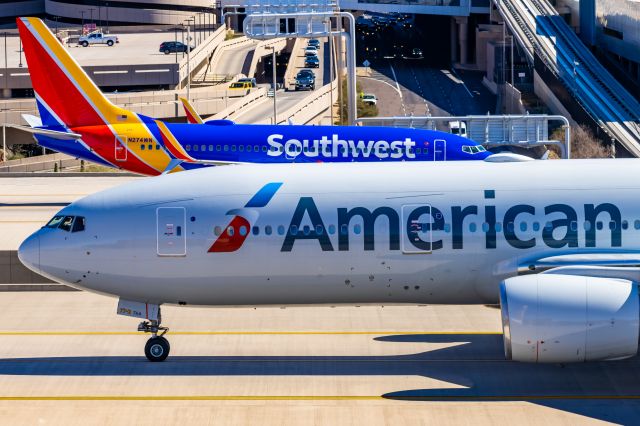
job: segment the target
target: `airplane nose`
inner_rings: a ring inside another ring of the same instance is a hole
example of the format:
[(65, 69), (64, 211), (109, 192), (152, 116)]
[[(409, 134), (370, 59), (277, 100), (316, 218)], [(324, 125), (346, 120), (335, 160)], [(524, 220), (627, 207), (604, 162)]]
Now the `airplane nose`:
[(18, 257), (21, 262), (27, 267), (31, 270), (38, 273), (40, 268), (40, 239), (37, 232), (27, 238), (20, 246), (18, 250)]

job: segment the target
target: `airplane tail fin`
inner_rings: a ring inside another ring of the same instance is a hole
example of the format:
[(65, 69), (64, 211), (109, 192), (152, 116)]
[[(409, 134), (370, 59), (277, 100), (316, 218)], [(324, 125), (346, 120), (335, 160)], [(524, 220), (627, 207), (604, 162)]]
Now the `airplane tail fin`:
[(23, 17), (16, 19), (33, 87), (36, 94), (36, 99), (42, 122), (44, 126), (57, 126), (76, 127), (130, 122), (133, 118), (131, 112), (114, 105), (102, 94), (100, 90), (49, 29), (39, 18)]
[(203, 124), (204, 122), (188, 99), (184, 98), (185, 97), (180, 97), (180, 101), (182, 102), (186, 115), (188, 123), (193, 124)]

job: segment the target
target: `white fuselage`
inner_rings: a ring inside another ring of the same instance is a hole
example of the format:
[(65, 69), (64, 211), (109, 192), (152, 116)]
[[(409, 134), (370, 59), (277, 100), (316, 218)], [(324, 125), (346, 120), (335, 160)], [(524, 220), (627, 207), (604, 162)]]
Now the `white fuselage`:
[[(515, 163), (456, 162), (442, 163), (260, 165), (216, 167), (146, 179), (86, 197), (63, 209), (58, 215), (82, 216), (86, 221), (85, 231), (75, 232), (43, 228), (30, 237), (20, 249), (21, 260), (44, 275), (72, 286), (141, 302), (198, 305), (238, 305), (442, 303), (497, 303), (499, 281), (517, 274), (519, 267), (545, 257), (581, 253), (626, 253), (640, 249), (640, 160), (573, 160)], [(231, 236), (227, 225), (235, 224)]]

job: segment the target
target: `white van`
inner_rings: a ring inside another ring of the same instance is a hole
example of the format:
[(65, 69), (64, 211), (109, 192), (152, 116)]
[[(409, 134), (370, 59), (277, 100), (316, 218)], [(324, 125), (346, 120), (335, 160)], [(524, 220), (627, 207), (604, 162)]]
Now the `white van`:
[(449, 122), (449, 132), (452, 134), (458, 135), (463, 137), (467, 137), (467, 133), (466, 124), (464, 121), (453, 121)]

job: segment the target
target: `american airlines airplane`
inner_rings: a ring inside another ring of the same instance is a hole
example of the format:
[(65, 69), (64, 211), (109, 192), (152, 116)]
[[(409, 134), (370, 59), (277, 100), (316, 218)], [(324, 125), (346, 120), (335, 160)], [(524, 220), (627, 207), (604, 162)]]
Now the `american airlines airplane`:
[(196, 111), (187, 107), (187, 117), (196, 124), (163, 122), (113, 105), (103, 94), (41, 20), (34, 18), (18, 18), (17, 22), (34, 90), (40, 117), (24, 115), (30, 127), (12, 126), (32, 133), (41, 146), (104, 165), (147, 175), (156, 175), (177, 170), (192, 169), (210, 165), (250, 163), (358, 162), (484, 160), (491, 156), (493, 161), (512, 161), (508, 154), (492, 154), (483, 147), (468, 139), (442, 132), (407, 128), (338, 126), (266, 125), (240, 125), (228, 120), (213, 120), (198, 124)]
[(144, 349), (149, 361), (163, 361), (171, 350), (161, 318), (161, 305), (210, 306), (413, 304), (501, 304), (505, 354), (509, 359), (531, 362), (577, 362), (626, 358), (637, 354), (639, 336), (640, 226), (640, 162), (636, 160), (560, 160), (502, 163), (481, 162), (403, 163), (328, 163), (216, 167), (149, 178), (91, 195), (67, 206), (19, 246), (19, 259), (31, 270), (73, 287), (118, 298), (117, 313), (143, 319), (137, 330), (152, 333)]

